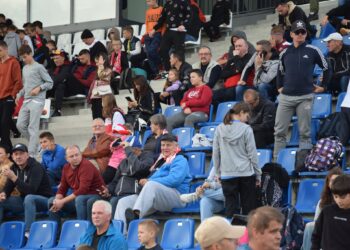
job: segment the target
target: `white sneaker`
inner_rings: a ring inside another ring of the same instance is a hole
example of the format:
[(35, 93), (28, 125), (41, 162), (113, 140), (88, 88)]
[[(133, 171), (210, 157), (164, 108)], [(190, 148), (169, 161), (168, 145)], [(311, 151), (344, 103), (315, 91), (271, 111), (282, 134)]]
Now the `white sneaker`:
[(199, 198), (196, 193), (190, 193), (188, 194), (184, 194), (180, 195), (180, 200), (184, 203), (189, 203), (197, 201)]
[(28, 240), (29, 236), (29, 231), (26, 231), (25, 234), (25, 236)]

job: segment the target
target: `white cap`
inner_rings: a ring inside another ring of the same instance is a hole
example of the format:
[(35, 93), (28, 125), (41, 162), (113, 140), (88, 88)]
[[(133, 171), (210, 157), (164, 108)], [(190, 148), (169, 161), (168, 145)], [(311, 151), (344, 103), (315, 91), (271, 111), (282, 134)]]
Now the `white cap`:
[(323, 41), (327, 42), (332, 40), (343, 41), (343, 39), (342, 35), (336, 32), (331, 34), (328, 36), (328, 37), (323, 40)]

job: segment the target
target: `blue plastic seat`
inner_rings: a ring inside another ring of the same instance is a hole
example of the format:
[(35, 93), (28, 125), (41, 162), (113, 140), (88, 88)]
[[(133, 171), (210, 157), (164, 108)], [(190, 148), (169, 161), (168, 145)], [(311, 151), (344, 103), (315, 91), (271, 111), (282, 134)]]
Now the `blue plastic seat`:
[(201, 123), (201, 126), (216, 125), (218, 125), (223, 122), (224, 118), (227, 113), (237, 102), (231, 101), (233, 102), (223, 102), (218, 105), (216, 114), (215, 118), (216, 119), (212, 122)]
[(195, 125), (201, 127), (203, 126), (207, 126), (206, 125), (211, 123), (213, 118), (213, 116), (214, 106), (212, 105), (210, 105), (209, 114), (208, 121), (206, 122), (200, 122)]
[(135, 76), (140, 76), (138, 75), (144, 76), (147, 80), (147, 73), (144, 69), (138, 68), (131, 68), (131, 69), (133, 72)]
[(296, 151), (299, 149), (297, 148), (284, 148), (286, 149), (281, 149), (277, 157), (277, 163), (281, 164), (283, 168), (284, 167), (290, 176), (292, 174), (295, 168), (295, 161)]
[(336, 110), (334, 111), (338, 112), (341, 112), (341, 105), (345, 97), (346, 93), (347, 92), (342, 92), (340, 93), (339, 93), (336, 106)]
[(112, 220), (112, 222), (115, 228), (122, 233), (123, 233), (124, 227), (124, 222), (121, 220)]
[[(292, 146), (294, 147), (299, 145), (299, 132), (298, 123), (299, 122), (295, 121), (293, 123), (290, 141), (289, 140), (288, 146)], [(317, 141), (317, 134), (319, 130), (320, 126), (320, 120), (316, 119), (312, 119), (311, 124), (311, 136), (312, 144), (315, 144)]]
[(292, 204), (292, 182), (289, 182), (289, 183), (288, 187), (283, 189), (282, 201), (282, 205), (288, 204)]
[(320, 198), (321, 194), (324, 184), (324, 179), (303, 179), (300, 183), (298, 193), (297, 192), (296, 208), (299, 213), (314, 213), (316, 209), (317, 204)]
[(188, 161), (190, 169), (190, 174), (191, 174), (193, 178), (197, 178), (197, 176), (203, 176), (205, 173), (205, 153), (203, 152), (193, 152), (189, 153), (186, 153), (184, 154)]
[(182, 108), (179, 106), (168, 106), (165, 110), (163, 115), (167, 118), (174, 115), (174, 114), (182, 112)]
[(312, 118), (320, 119), (325, 118), (331, 114), (332, 112), (332, 95), (330, 94), (315, 94), (312, 110)]
[(152, 130), (148, 129), (150, 130), (146, 130), (143, 135), (142, 142), (142, 149), (145, 145), (147, 140), (152, 134)]
[(51, 250), (74, 250), (78, 245), (81, 237), (89, 226), (90, 222), (83, 220), (68, 220), (63, 223), (62, 227), (59, 241), (56, 247), (52, 248), (46, 248), (44, 249)]
[[(199, 130), (199, 134), (203, 134), (208, 138), (212, 140), (214, 137), (215, 132), (217, 127), (217, 125), (213, 125), (209, 126), (205, 126), (200, 128)], [(204, 147), (194, 147), (186, 148), (185, 151), (211, 151), (212, 149), (212, 147), (210, 146), (206, 147), (202, 146)]]
[(312, 45), (318, 48), (319, 48), (322, 53), (322, 54), (326, 56), (328, 53), (327, 43), (322, 40), (324, 39), (314, 39), (311, 44)]
[(321, 26), (320, 36), (319, 34), (319, 39), (323, 39), (325, 38), (332, 33), (336, 32), (336, 30), (333, 25), (332, 25), (328, 22), (327, 24), (322, 27)]
[(161, 245), (164, 249), (188, 249), (194, 247), (194, 226), (195, 224), (193, 219), (186, 218), (188, 219), (171, 219), (165, 222), (162, 238)]
[[(130, 222), (128, 229), (127, 239), (128, 249), (131, 250), (135, 250), (142, 246), (141, 245), (138, 239), (138, 226), (140, 222), (144, 220), (145, 219), (137, 219), (139, 220), (134, 220)], [(154, 221), (158, 224), (160, 223), (156, 220)]]
[(5, 222), (1, 224), (0, 231), (0, 248), (8, 249), (15, 248), (20, 248), (23, 246), (24, 242), (24, 238), (25, 226), (24, 222), (20, 221), (8, 221), (10, 222)]
[(272, 161), (272, 151), (268, 149), (257, 149), (258, 160), (258, 164), (261, 169), (266, 163), (268, 163)]
[(186, 148), (191, 147), (192, 142), (192, 138), (194, 135), (194, 128), (190, 127), (180, 127), (182, 128), (177, 128), (172, 130), (172, 134), (176, 136), (177, 136), (178, 142), (178, 144), (181, 149), (185, 149)]
[(343, 37), (343, 43), (347, 45), (350, 45), (350, 35), (347, 35)]
[[(182, 208), (176, 208), (172, 209), (172, 212), (177, 214), (188, 213), (199, 213), (200, 211), (200, 200), (197, 200), (197, 201), (186, 204), (186, 206)], [(192, 193), (196, 191), (197, 187), (201, 186), (204, 183), (202, 182), (197, 182), (193, 184), (191, 184), (190, 189), (190, 193)]]

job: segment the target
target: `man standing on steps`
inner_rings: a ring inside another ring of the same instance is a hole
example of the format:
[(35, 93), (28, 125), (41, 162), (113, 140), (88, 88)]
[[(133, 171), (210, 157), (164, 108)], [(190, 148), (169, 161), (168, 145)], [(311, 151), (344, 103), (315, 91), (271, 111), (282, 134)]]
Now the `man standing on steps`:
[(319, 8), (319, 0), (310, 0), (310, 12), (308, 17), (308, 21), (318, 20), (319, 18), (318, 14)]

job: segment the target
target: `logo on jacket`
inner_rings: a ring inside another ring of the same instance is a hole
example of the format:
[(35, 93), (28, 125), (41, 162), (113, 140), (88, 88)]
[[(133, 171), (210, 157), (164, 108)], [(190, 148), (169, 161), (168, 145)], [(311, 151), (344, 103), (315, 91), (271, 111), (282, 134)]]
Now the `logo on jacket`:
[(309, 58), (308, 55), (304, 55), (303, 58), (308, 59)]

